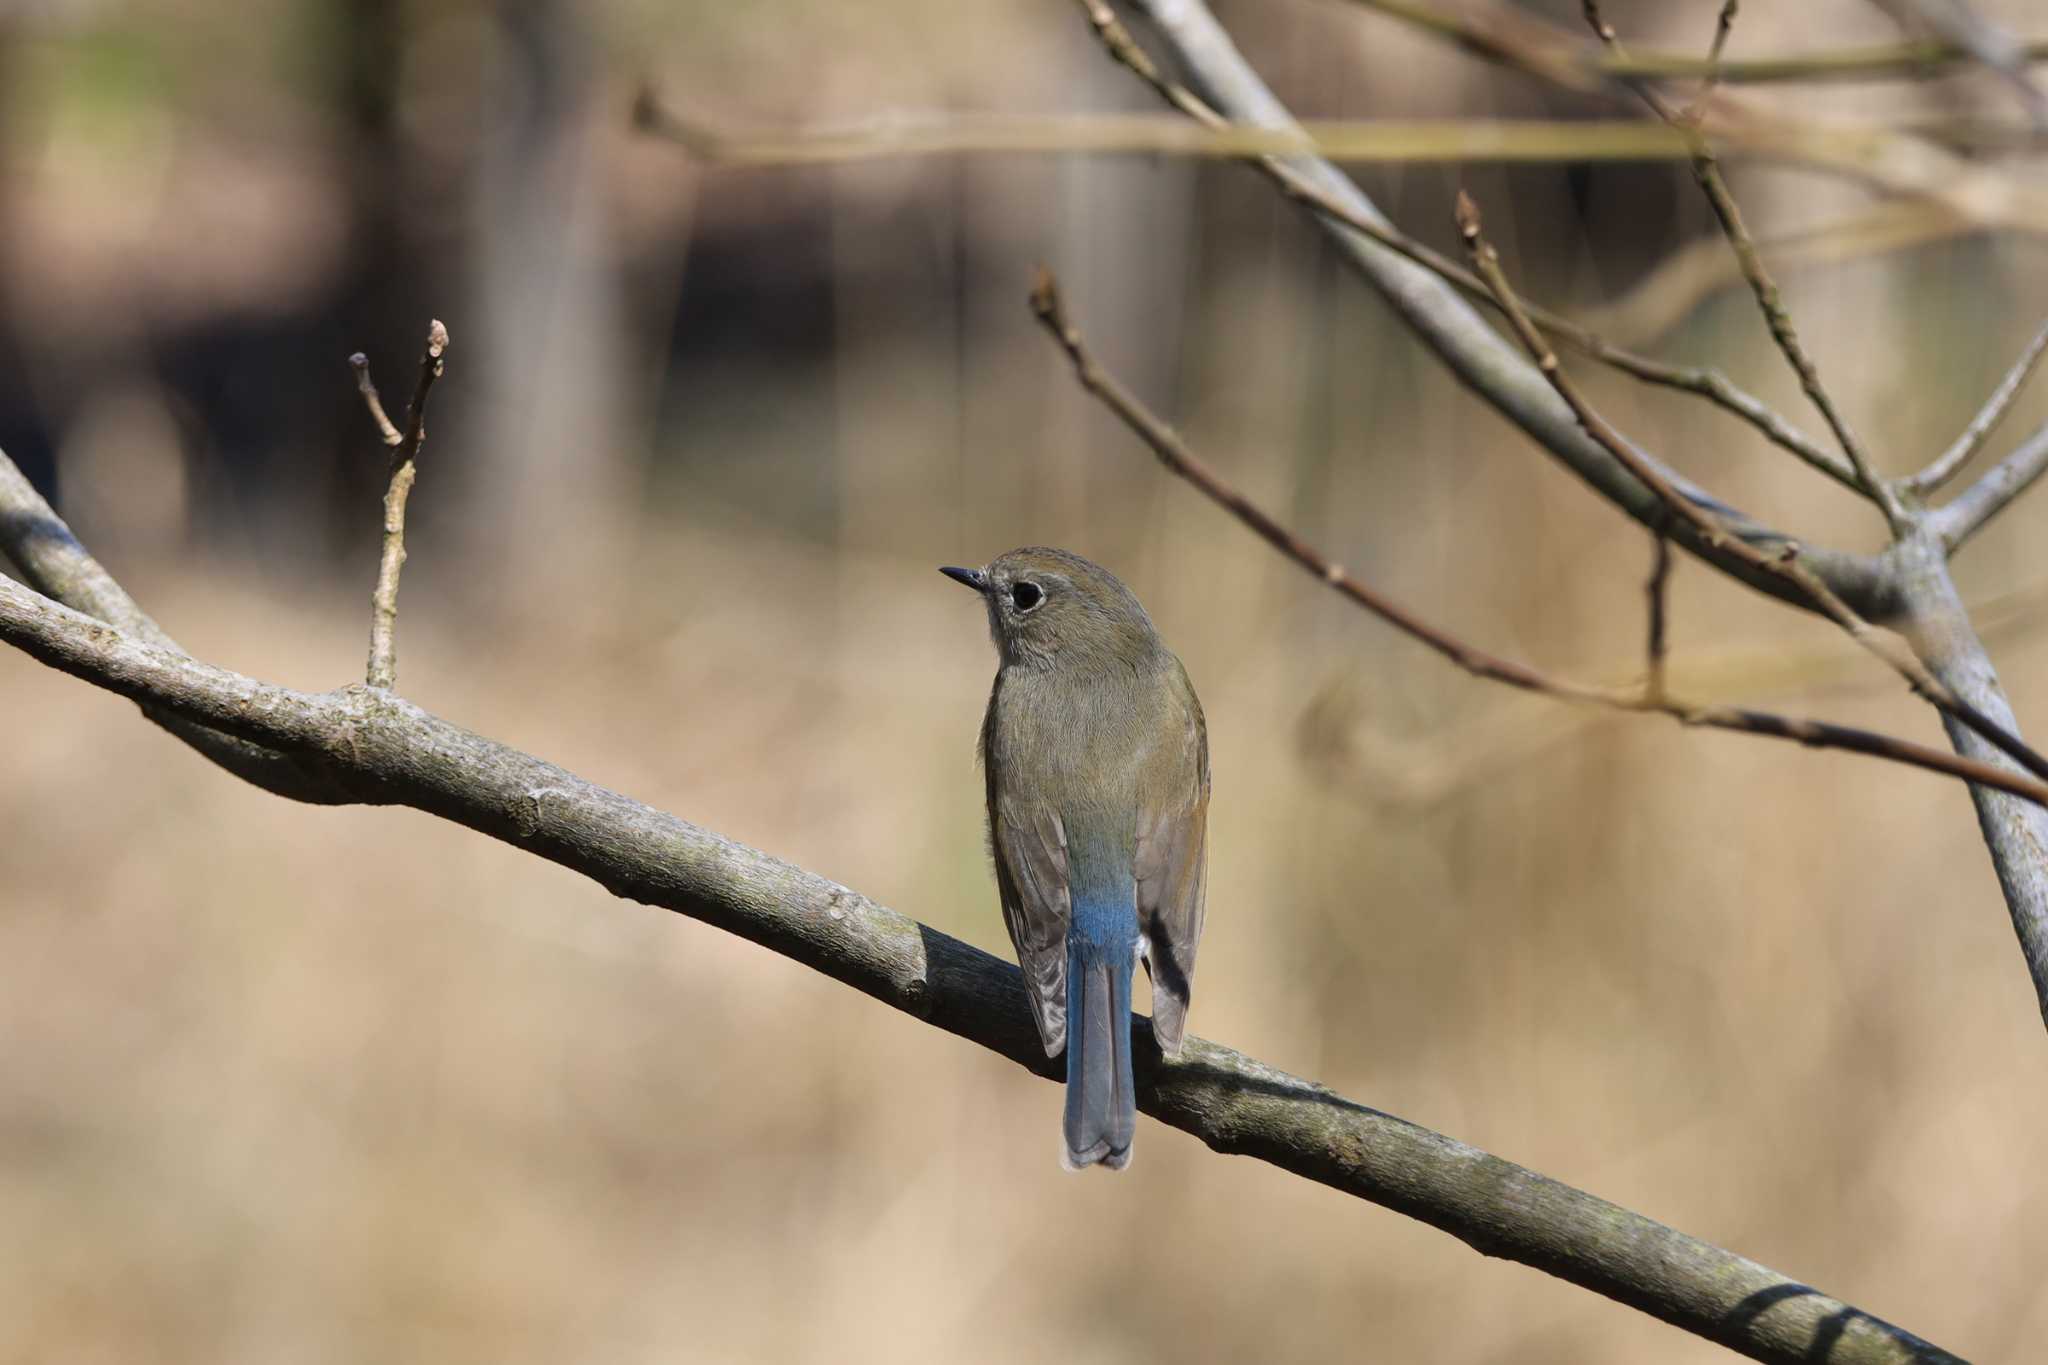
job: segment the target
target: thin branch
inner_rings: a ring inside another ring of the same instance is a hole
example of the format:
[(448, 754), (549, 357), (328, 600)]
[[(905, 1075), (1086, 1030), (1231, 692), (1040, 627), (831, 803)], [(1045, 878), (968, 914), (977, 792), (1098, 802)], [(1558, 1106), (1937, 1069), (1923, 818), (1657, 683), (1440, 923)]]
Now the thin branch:
[(1647, 620), (1645, 698), (1652, 703), (1662, 703), (1668, 695), (1666, 672), (1667, 656), (1667, 593), (1672, 564), (1669, 542), (1664, 535), (1653, 533), (1653, 567), (1646, 584)]
[(1739, 0), (1725, 0), (1718, 15), (1707, 59), (1709, 68), (1694, 100), (1687, 110), (1686, 121), (1695, 128), (1702, 126), (1707, 107), (1721, 78), (1721, 59), (1739, 10)]
[(1923, 470), (1902, 481), (1901, 487), (1917, 497), (1925, 498), (1937, 490), (1963, 467), (2007, 414), (2016, 397), (2048, 348), (2048, 324), (2044, 322), (1968, 426), (1946, 450)]
[(355, 374), (359, 392), (386, 446), (396, 448), (403, 444), (404, 436), (391, 420), (383, 406), (379, 393), (371, 377), (367, 355), (358, 351), (350, 356), (349, 363)]
[(1709, 145), (1701, 138), (1692, 164), (1696, 179), (1708, 197), (1774, 339), (1797, 376), (1804, 392), (1826, 421), (1849, 460), (1860, 489), (1878, 505), (1895, 535), (1904, 530), (1905, 514), (1895, 494), (1878, 477), (1859, 438), (1822, 383), (1817, 368), (1800, 339), (1777, 285), (1765, 266)]
[(1520, 305), (1490, 243), (1483, 239), (1478, 207), (1462, 190), (1457, 201), (1457, 224), (1479, 273), (1496, 293), (1517, 334), (1542, 373), (1568, 405), (1585, 431), (1652, 491), (1666, 510), (1710, 543), (1721, 543), (1760, 571), (1776, 574), (1803, 593), (1814, 607), (1841, 626), (1854, 641), (1899, 674), (1917, 695), (1972, 729), (2038, 777), (2048, 778), (2048, 759), (2029, 747), (2014, 731), (1963, 699), (1914, 655), (1874, 629), (1803, 563), (1796, 545), (1772, 556), (1734, 537), (1716, 513), (1685, 497), (1585, 400)]
[(391, 454), (389, 480), (383, 503), (384, 513), (379, 571), (373, 595), (371, 632), (366, 681), (373, 688), (391, 689), (395, 684), (395, 633), (400, 572), (407, 556), (404, 541), (406, 505), (416, 477), (416, 459), (425, 439), (424, 412), (431, 389), (443, 371), (449, 336), (440, 320), (432, 320), (429, 329), (413, 397), (408, 407), (405, 431), (401, 434), (385, 413), (369, 374), (367, 359), (360, 352), (350, 358), (360, 390)]
[[(1692, 170), (1715, 213), (1775, 342), (1796, 374), (1805, 393), (1831, 429), (1851, 465), (1858, 489), (1879, 508), (1895, 538), (1906, 530), (1906, 513), (1895, 491), (1878, 477), (1860, 440), (1821, 381), (1818, 370), (1801, 341), (1775, 281), (1771, 277), (1720, 170), (1717, 155), (1701, 133), (1696, 119), (1673, 107), (1647, 82), (1636, 87), (1644, 101), (1669, 127), (1688, 136), (1693, 144)], [(1618, 54), (1623, 48), (1613, 27), (1602, 18), (1598, 0), (1582, 0), (1585, 17), (1601, 41)], [(1723, 21), (1732, 17), (1724, 8)]]
[(1725, 0), (1716, 21), (1716, 28), (1707, 59), (1708, 71), (1704, 79), (1707, 94), (1723, 78), (1721, 65), (1724, 50), (1732, 31), (1732, 25), (1739, 12), (1739, 0)]
[(1926, 522), (1948, 552), (1955, 551), (2037, 480), (2048, 467), (2048, 424), (2044, 424), (1952, 501), (1928, 514)]
[[(1577, 426), (1577, 421), (1515, 347), (1477, 316), (1424, 258), (1385, 238), (1392, 228), (1364, 194), (1334, 166), (1317, 158), (1268, 157), (1250, 162), (1289, 196), (1315, 209), (1352, 264), (1465, 383), (1627, 514), (1653, 528), (1668, 519), (1655, 497)], [(1153, 21), (1189, 60), (1206, 70), (1218, 108), (1162, 73), (1103, 0), (1076, 0), (1109, 55), (1140, 78), (1171, 106), (1202, 123), (1237, 122), (1281, 130), (1296, 126), (1286, 110), (1250, 69), (1208, 11), (1194, 0), (1145, 7)], [(1844, 599), (1878, 616), (1888, 611), (1897, 587), (1874, 558), (1808, 546), (1804, 554)], [(1756, 572), (1748, 561), (1700, 540), (1685, 523), (1676, 530), (1685, 548), (1753, 587), (1801, 607), (1811, 604), (1776, 575)], [(1688, 498), (1716, 508), (1744, 541), (1776, 546), (1790, 539), (1666, 470), (1664, 478)]]
[(1797, 742), (1807, 746), (1854, 752), (1993, 787), (2048, 806), (2048, 784), (1993, 764), (1978, 762), (1899, 738), (1803, 717), (1782, 716), (1746, 708), (1691, 703), (1668, 695), (1662, 687), (1662, 570), (1652, 579), (1652, 685), (1639, 690), (1613, 689), (1571, 681), (1470, 645), (1370, 587), (1273, 518), (1194, 455), (1179, 435), (1096, 362), (1068, 316), (1053, 275), (1041, 270), (1030, 297), (1034, 314), (1067, 354), (1078, 382), (1140, 437), (1169, 471), (1191, 484), (1288, 558), (1343, 596), (1474, 676), (1568, 702), (1671, 716), (1684, 724)]
[[(407, 805), (467, 826), (592, 878), (614, 894), (670, 909), (759, 943), (1050, 1079), (1057, 1075), (1031, 1024), (1017, 968), (823, 878), (587, 782), (560, 768), (455, 726), (387, 692), (362, 686), (316, 696), (267, 685), (137, 640), (10, 582), (0, 581), (0, 637), (47, 664), (114, 692), (282, 750), (315, 755), (376, 802)], [(1831, 1362), (1953, 1362), (1957, 1357), (1813, 1288), (1573, 1188), (1204, 1040), (1189, 1038), (1177, 1059), (1164, 1060), (1146, 1036), (1135, 1049), (1139, 1107), (1221, 1152), (1243, 1154), (1439, 1227), (1485, 1254), (1524, 1262), (1765, 1361), (1809, 1362), (1823, 1345)]]

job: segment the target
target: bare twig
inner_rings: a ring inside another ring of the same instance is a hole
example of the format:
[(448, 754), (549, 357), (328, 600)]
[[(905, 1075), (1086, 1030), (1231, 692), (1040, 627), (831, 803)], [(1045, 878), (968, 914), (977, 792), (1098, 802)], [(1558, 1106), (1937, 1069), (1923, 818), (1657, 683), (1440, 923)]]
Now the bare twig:
[[(1648, 82), (1636, 86), (1643, 100), (1667, 125), (1689, 137), (1693, 144), (1692, 169), (1719, 221), (1777, 345), (1796, 374), (1805, 393), (1824, 418), (1848, 458), (1859, 490), (1879, 508), (1896, 538), (1906, 530), (1906, 515), (1896, 493), (1876, 475), (1860, 440), (1820, 380), (1818, 370), (1801, 341), (1778, 288), (1767, 269), (1720, 170), (1717, 155), (1699, 130), (1698, 119), (1672, 106)], [(1598, 37), (1614, 53), (1623, 51), (1615, 30), (1602, 16), (1598, 0), (1583, 0), (1583, 15)], [(1721, 13), (1724, 24), (1733, 18), (1726, 7)]]
[(2048, 324), (2044, 324), (2034, 335), (1968, 426), (1944, 452), (1920, 472), (1902, 481), (1901, 487), (1917, 497), (1925, 498), (1937, 490), (1964, 466), (2007, 414), (2017, 395), (2048, 348)]
[(1709, 70), (1703, 79), (1698, 93), (1687, 113), (1687, 121), (1697, 128), (1702, 123), (1706, 108), (1721, 77), (1721, 58), (1739, 10), (1739, 0), (1725, 0), (1718, 15), (1707, 59)]
[[(390, 693), (361, 686), (319, 696), (271, 686), (141, 642), (0, 579), (0, 639), (87, 682), (278, 749), (315, 755), (377, 801), (411, 806), (478, 831), (590, 877), (616, 895), (670, 909), (751, 940), (1050, 1079), (1059, 1075), (1037, 1039), (1016, 967), (821, 877), (585, 781), (556, 766), (455, 726)], [(1955, 1362), (1955, 1356), (1820, 1291), (1620, 1207), (1212, 1043), (1192, 1037), (1171, 1061), (1143, 1040), (1134, 1048), (1138, 1107), (1222, 1152), (1243, 1154), (1443, 1229), (1487, 1255), (1510, 1258), (1586, 1287), (1761, 1360), (1805, 1363), (1824, 1342), (1832, 1362)]]
[(2044, 424), (1952, 501), (1926, 515), (1928, 524), (1948, 552), (1955, 551), (2048, 470), (2048, 424)]
[(370, 374), (367, 356), (360, 351), (350, 356), (349, 363), (355, 373), (359, 392), (386, 445), (395, 449), (403, 443), (403, 435), (391, 421), (382, 404), (380, 396)]
[(1817, 368), (1800, 339), (1777, 286), (1765, 266), (1711, 149), (1702, 138), (1692, 164), (1695, 176), (1714, 209), (1772, 335), (1800, 382), (1802, 388), (1833, 432), (1849, 460), (1860, 489), (1878, 505), (1895, 535), (1905, 528), (1905, 513), (1895, 494), (1877, 476), (1861, 441), (1822, 383)]
[(1672, 563), (1668, 538), (1653, 532), (1653, 567), (1646, 584), (1647, 620), (1645, 699), (1654, 704), (1663, 702), (1667, 695), (1666, 675), (1667, 649), (1667, 592)]
[(415, 459), (425, 438), (424, 413), (427, 400), (434, 383), (443, 374), (444, 358), (449, 345), (449, 334), (440, 320), (431, 320), (414, 393), (407, 410), (407, 424), (402, 449), (402, 458)]
[(1778, 575), (1798, 589), (1814, 607), (1841, 626), (1854, 641), (1897, 672), (1918, 695), (1973, 730), (2038, 777), (2048, 778), (2048, 760), (2027, 745), (2019, 736), (1966, 701), (1930, 671), (1922, 661), (1870, 625), (1803, 563), (1795, 545), (1773, 556), (1735, 537), (1717, 514), (1683, 495), (1583, 398), (1517, 300), (1492, 246), (1482, 237), (1478, 206), (1461, 190), (1457, 203), (1457, 223), (1477, 270), (1495, 292), (1523, 344), (1558, 394), (1571, 408), (1584, 430), (1648, 487), (1673, 517), (1691, 524), (1705, 541), (1721, 544), (1760, 571)]
[[(1439, 654), (1473, 676), (1569, 702), (1671, 716), (1685, 724), (1792, 741), (1811, 747), (1850, 751), (1983, 784), (2048, 805), (2048, 784), (1993, 764), (1978, 762), (1891, 736), (1802, 717), (1789, 717), (1746, 708), (1691, 703), (1666, 695), (1660, 683), (1640, 690), (1609, 688), (1572, 681), (1474, 647), (1373, 589), (1258, 507), (1190, 451), (1180, 436), (1095, 361), (1066, 312), (1055, 278), (1042, 270), (1031, 293), (1032, 312), (1066, 352), (1079, 383), (1137, 434), (1167, 469), (1197, 488), (1284, 555), (1343, 596)], [(1662, 678), (1662, 572), (1652, 578), (1652, 677)]]
[(385, 413), (369, 374), (367, 359), (359, 353), (351, 358), (360, 391), (391, 455), (389, 481), (383, 503), (384, 514), (379, 572), (373, 595), (371, 634), (366, 680), (370, 687), (388, 689), (395, 686), (395, 631), (399, 577), (406, 558), (404, 535), (406, 504), (416, 476), (416, 459), (425, 438), (424, 411), (432, 386), (442, 373), (449, 339), (445, 325), (434, 319), (430, 324), (414, 394), (407, 411), (406, 426), (402, 434)]
[[(1736, 386), (1716, 369), (1675, 366), (1613, 346), (1587, 329), (1549, 310), (1534, 307), (1530, 312), (1539, 325), (1570, 347), (1641, 380), (1701, 396), (1745, 421), (1769, 439), (1852, 490), (1862, 491), (1852, 468), (1754, 396)], [(1491, 307), (1499, 307), (1482, 281), (1450, 258), (1369, 215), (1354, 210), (1290, 164), (1269, 153), (1244, 158), (1271, 178), (1281, 193), (1326, 218), (1362, 234), (1435, 274)], [(1147, 83), (1163, 100), (1204, 126), (1223, 130), (1237, 127), (1191, 91), (1166, 76), (1142, 50), (1103, 0), (1078, 0), (1081, 7), (1112, 57)]]
[(1597, 0), (1582, 0), (1582, 10), (1584, 17), (1599, 39), (1619, 55), (1621, 51), (1616, 32), (1602, 17)]
[(1713, 85), (1721, 79), (1721, 63), (1726, 44), (1731, 34), (1733, 23), (1739, 11), (1739, 0), (1725, 0), (1717, 18), (1715, 34), (1711, 43), (1707, 61), (1709, 69), (1703, 80), (1710, 94)]

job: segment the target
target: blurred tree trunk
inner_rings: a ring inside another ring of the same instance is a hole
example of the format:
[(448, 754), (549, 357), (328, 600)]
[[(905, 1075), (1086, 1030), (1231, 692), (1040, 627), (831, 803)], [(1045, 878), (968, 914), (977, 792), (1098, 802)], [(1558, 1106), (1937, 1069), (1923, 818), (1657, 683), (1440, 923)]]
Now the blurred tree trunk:
[(459, 392), (450, 421), (479, 434), (462, 499), (452, 500), (471, 548), (497, 558), (515, 533), (559, 571), (563, 555), (606, 556), (619, 541), (605, 530), (633, 494), (622, 432), (638, 398), (629, 389), (638, 375), (619, 352), (625, 324), (609, 264), (609, 225), (603, 187), (606, 122), (624, 123), (599, 84), (584, 11), (576, 0), (505, 0), (498, 7), (480, 92), (481, 153), (465, 213), (475, 235), (460, 318), (451, 318), (457, 365), (466, 347), (474, 346), (473, 372), (488, 381)]

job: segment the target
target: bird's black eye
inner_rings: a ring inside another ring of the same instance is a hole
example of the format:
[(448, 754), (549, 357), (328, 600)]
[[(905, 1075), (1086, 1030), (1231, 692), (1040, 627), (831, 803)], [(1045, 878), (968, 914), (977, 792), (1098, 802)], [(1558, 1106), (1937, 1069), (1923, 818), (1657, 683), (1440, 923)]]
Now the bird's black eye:
[(1041, 590), (1035, 583), (1025, 581), (1014, 584), (1011, 589), (1012, 600), (1019, 611), (1027, 612), (1038, 606), (1044, 596)]

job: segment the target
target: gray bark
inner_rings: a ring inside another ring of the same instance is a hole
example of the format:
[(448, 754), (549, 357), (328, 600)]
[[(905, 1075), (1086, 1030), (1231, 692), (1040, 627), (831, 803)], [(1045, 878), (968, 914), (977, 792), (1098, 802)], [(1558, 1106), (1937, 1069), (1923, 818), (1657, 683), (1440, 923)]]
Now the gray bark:
[[(1892, 556), (1902, 579), (1902, 595), (1908, 606), (1908, 638), (1920, 658), (1941, 681), (1990, 718), (2017, 733), (2018, 725), (1989, 656), (1974, 630), (1954, 586), (1937, 533), (1924, 531), (1895, 547)], [(1974, 783), (1969, 788), (1984, 838), (2045, 1017), (2048, 1023), (2048, 809)], [(2011, 760), (1966, 726), (1944, 714), (1943, 723), (1954, 751), (1966, 757), (2013, 768)]]

